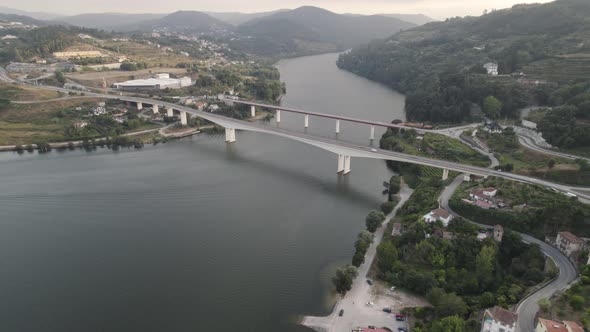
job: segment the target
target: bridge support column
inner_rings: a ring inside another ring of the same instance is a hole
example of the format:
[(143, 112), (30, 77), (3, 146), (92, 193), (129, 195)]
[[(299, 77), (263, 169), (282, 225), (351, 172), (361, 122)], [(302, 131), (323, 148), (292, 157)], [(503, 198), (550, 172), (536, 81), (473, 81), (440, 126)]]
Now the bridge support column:
[(307, 128), (309, 127), (309, 115), (307, 114), (305, 114), (304, 121), (304, 127)]
[(159, 106), (157, 105), (153, 105), (153, 112), (154, 114), (158, 114), (159, 112)]
[(236, 141), (235, 129), (233, 128), (225, 128), (225, 133), (226, 137), (225, 141), (228, 143), (232, 143)]
[(180, 111), (180, 114), (181, 124), (185, 126), (188, 124), (187, 119), (187, 113), (182, 111)]
[(349, 156), (344, 156), (344, 168), (343, 175), (345, 175), (351, 172), (351, 157)]
[(341, 155), (338, 155), (338, 173), (340, 173), (344, 171), (344, 162), (345, 156)]
[(448, 179), (449, 175), (449, 170), (447, 169), (443, 169), (443, 173), (442, 180), (444, 181)]
[(375, 126), (373, 125), (371, 125), (370, 130), (370, 140), (374, 140), (375, 138)]
[(340, 119), (336, 120), (336, 126), (335, 133), (339, 134), (340, 132), (340, 120), (338, 120)]
[(256, 116), (256, 110), (255, 106), (251, 106), (251, 117), (255, 118), (254, 117)]
[(281, 121), (281, 112), (280, 110), (276, 110), (276, 123), (280, 123)]
[(142, 110), (143, 108), (143, 106), (141, 102), (137, 102), (137, 108), (138, 110)]
[(169, 108), (168, 106), (167, 111), (167, 115), (168, 117), (172, 117), (174, 115), (173, 112), (173, 108)]

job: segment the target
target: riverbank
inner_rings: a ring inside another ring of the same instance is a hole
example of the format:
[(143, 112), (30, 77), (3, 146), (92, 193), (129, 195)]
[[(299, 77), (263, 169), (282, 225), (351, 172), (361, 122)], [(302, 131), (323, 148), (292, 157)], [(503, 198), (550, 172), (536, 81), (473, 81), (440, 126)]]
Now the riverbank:
[[(382, 226), (377, 231), (373, 242), (367, 251), (365, 261), (358, 269), (359, 275), (354, 281), (351, 290), (337, 301), (330, 315), (324, 317), (310, 316), (303, 316), (300, 323), (319, 332), (350, 331), (355, 327), (372, 325), (390, 327), (401, 322), (396, 322), (393, 316), (382, 311), (385, 306), (397, 310), (402, 309), (397, 305), (401, 302), (399, 298), (404, 294), (394, 294), (388, 291), (388, 287), (378, 282), (371, 285), (367, 283), (366, 279), (376, 254), (377, 247), (381, 242), (388, 224), (395, 216), (400, 207), (404, 205), (413, 192), (402, 180), (399, 196), (399, 201), (395, 208), (387, 217)], [(374, 302), (375, 306), (368, 306), (366, 302)], [(343, 316), (339, 316), (340, 310), (344, 310)]]

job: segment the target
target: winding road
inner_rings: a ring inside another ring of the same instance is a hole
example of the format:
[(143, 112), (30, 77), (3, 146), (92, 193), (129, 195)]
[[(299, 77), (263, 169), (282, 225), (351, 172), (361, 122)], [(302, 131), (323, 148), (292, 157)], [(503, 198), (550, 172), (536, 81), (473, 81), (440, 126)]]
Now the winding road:
[[(571, 261), (555, 248), (544, 242), (525, 234), (519, 233), (523, 241), (527, 243), (534, 243), (539, 245), (542, 252), (553, 260), (559, 269), (559, 274), (557, 278), (542, 288), (536, 291), (521, 301), (516, 309), (518, 316), (518, 331), (523, 332), (531, 332), (535, 330), (534, 325), (536, 313), (539, 310), (538, 301), (542, 299), (549, 298), (557, 291), (567, 288), (578, 277), (578, 273)], [(463, 175), (455, 178), (453, 182), (444, 189), (439, 198), (441, 206), (446, 209), (455, 216), (460, 216), (450, 208), (449, 203), (450, 199), (463, 181)], [(493, 229), (493, 226), (481, 224), (474, 221), (463, 218), (469, 222), (486, 229)]]

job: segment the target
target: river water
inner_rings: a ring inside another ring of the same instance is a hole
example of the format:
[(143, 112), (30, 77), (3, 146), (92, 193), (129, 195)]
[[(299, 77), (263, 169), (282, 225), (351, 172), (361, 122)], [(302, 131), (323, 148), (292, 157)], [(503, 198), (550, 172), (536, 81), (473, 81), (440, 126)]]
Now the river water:
[[(336, 175), (337, 157), (328, 152), (290, 140), (262, 134), (238, 132), (236, 144), (226, 145), (223, 136), (206, 134), (138, 150), (53, 152), (46, 154), (0, 153), (0, 330), (5, 331), (276, 331), (305, 331), (303, 327), (291, 323), (295, 314), (326, 314), (330, 268), (350, 259), (356, 234), (364, 228), (364, 215), (383, 201), (382, 184), (390, 175), (383, 161), (352, 159), (352, 174), (346, 177)], [(288, 106), (384, 121), (403, 117), (403, 96), (381, 86), (337, 69), (335, 63), (337, 55), (331, 54), (282, 61), (277, 65), (289, 90), (282, 102)], [(364, 126), (343, 125), (341, 139), (368, 144), (369, 129)], [(334, 122), (312, 119), (308, 132), (333, 137)], [(283, 114), (281, 126), (303, 131), (303, 116)]]

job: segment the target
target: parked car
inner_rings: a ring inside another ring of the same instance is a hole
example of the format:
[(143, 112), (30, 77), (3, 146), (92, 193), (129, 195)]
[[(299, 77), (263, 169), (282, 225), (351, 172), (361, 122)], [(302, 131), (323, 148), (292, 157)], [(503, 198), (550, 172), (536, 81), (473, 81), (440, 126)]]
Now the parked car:
[(344, 311), (342, 308), (339, 312), (339, 316), (343, 316), (344, 312)]
[(383, 308), (383, 312), (390, 313), (392, 313), (392, 310), (389, 308)]
[(393, 286), (389, 289), (391, 292), (394, 292), (396, 288), (397, 287)]
[(396, 317), (396, 321), (404, 321), (405, 319), (405, 315), (399, 313), (394, 317)]
[(374, 306), (374, 303), (370, 301), (365, 304), (368, 306), (372, 306), (370, 307)]
[(400, 332), (407, 332), (407, 329), (403, 327), (399, 327), (398, 330)]
[(367, 279), (367, 283), (370, 285), (373, 285), (373, 281), (371, 279)]

